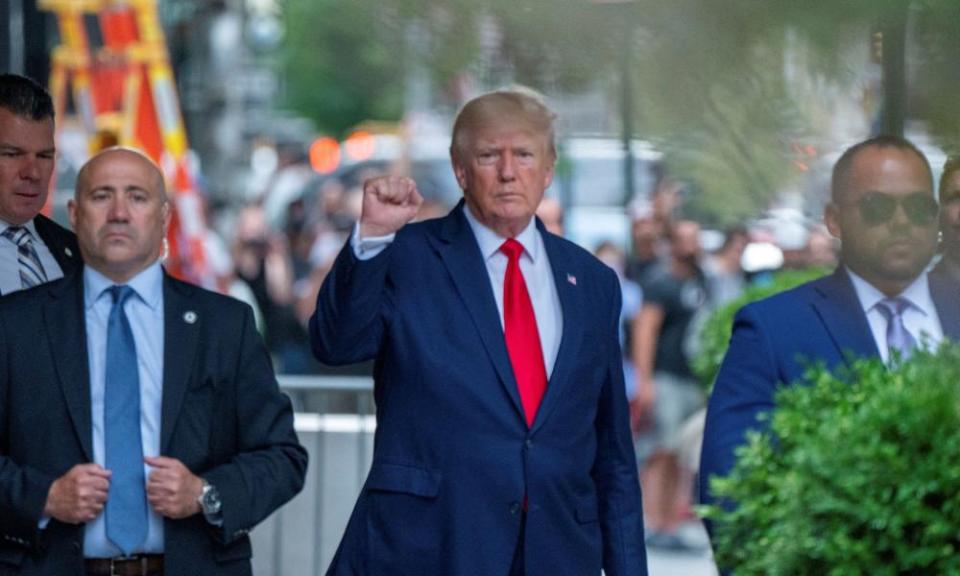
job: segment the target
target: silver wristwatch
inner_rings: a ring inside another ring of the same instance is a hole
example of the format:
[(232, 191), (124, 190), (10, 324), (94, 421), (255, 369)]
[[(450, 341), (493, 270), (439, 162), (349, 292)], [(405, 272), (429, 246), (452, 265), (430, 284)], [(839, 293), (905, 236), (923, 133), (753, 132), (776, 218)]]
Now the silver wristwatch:
[(212, 524), (218, 525), (222, 523), (222, 517), (221, 510), (222, 504), (218, 490), (205, 479), (201, 478), (202, 482), (202, 491), (198, 501), (206, 520)]

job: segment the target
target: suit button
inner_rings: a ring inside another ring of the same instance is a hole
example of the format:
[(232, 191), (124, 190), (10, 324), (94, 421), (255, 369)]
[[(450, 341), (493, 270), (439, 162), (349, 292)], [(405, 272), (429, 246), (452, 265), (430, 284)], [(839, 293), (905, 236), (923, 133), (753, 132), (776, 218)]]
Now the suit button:
[(81, 543), (78, 541), (73, 541), (70, 547), (74, 550), (72, 551), (79, 553), (82, 549)]
[(533, 447), (533, 443), (532, 439), (528, 439), (530, 438), (526, 439), (524, 445), (527, 450), (531, 449)]
[(515, 516), (520, 512), (521, 508), (521, 503), (519, 502), (513, 502), (510, 507), (510, 513)]

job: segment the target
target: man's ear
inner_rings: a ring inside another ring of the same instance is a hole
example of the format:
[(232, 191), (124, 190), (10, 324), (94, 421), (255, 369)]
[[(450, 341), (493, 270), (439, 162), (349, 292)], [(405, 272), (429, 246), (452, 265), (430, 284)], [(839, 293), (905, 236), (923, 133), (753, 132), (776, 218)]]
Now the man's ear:
[(842, 241), (842, 228), (840, 222), (839, 207), (831, 201), (825, 206), (824, 215), (824, 221), (829, 232), (833, 237)]
[(168, 200), (164, 202), (161, 208), (163, 221), (163, 226), (164, 236), (166, 236), (168, 232), (172, 216), (172, 209), (171, 202)]
[(77, 229), (76, 217), (77, 219), (77, 205), (75, 199), (69, 199), (67, 205), (68, 213), (70, 224), (75, 233)]

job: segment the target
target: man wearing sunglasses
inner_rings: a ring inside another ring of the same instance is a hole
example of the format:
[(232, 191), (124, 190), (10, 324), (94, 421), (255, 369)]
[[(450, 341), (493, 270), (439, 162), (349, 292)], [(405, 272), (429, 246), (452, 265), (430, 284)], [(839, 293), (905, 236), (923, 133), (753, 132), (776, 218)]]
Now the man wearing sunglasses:
[(899, 137), (879, 136), (850, 147), (839, 159), (833, 171), (830, 202), (824, 213), (829, 232), (841, 241), (841, 263), (833, 274), (742, 308), (735, 319), (732, 337), (709, 403), (701, 463), (701, 499), (711, 503), (710, 478), (727, 474), (735, 463), (735, 448), (744, 442), (745, 431), (762, 427), (756, 416), (774, 409), (774, 393), (779, 383), (793, 384), (813, 361), (832, 367), (840, 366), (852, 357), (879, 357), (889, 363), (908, 356), (915, 347), (936, 345), (942, 338), (960, 339), (960, 299), (944, 279), (928, 278), (925, 271), (935, 251), (938, 225), (938, 207), (933, 195), (932, 173), (926, 158), (912, 143)]

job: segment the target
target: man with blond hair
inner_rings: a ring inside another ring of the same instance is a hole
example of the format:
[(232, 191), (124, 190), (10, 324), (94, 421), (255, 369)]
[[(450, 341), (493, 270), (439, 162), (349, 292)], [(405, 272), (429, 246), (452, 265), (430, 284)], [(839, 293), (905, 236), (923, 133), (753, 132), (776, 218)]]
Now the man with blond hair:
[(503, 90), (482, 95), (466, 104), (455, 121), (451, 149), (453, 167), (465, 198), (447, 217), (410, 224), (423, 200), (412, 180), (385, 178), (365, 182), (362, 217), (322, 287), (310, 328), (315, 355), (326, 364), (342, 364), (374, 359), (377, 426), (373, 464), (328, 575), (388, 574), (526, 576), (646, 575), (641, 504), (626, 404), (618, 334), (620, 291), (616, 274), (581, 248), (548, 232), (533, 215), (555, 173), (554, 115), (538, 96), (526, 90)]

